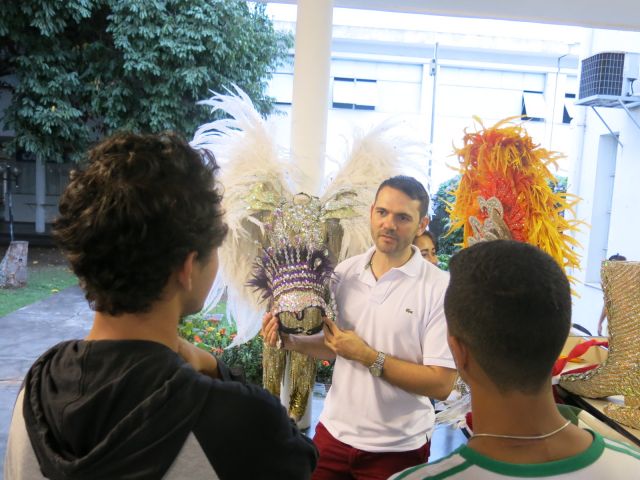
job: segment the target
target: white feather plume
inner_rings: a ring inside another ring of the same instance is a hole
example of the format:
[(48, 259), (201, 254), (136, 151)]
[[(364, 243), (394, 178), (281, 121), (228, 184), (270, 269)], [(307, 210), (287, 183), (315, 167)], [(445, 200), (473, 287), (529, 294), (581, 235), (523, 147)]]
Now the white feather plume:
[(357, 216), (342, 220), (343, 236), (339, 258), (341, 260), (365, 252), (372, 244), (370, 229), (370, 207), (374, 200), (375, 194), (381, 182), (390, 177), (401, 174), (411, 175), (419, 178), (421, 170), (427, 169), (427, 144), (407, 138), (406, 134), (400, 135), (400, 129), (407, 125), (399, 119), (390, 119), (373, 128), (365, 134), (361, 131), (355, 131), (351, 149), (347, 158), (333, 180), (331, 180), (321, 198), (324, 203), (343, 189), (351, 189), (357, 191), (358, 197)]
[(218, 276), (208, 297), (207, 305), (211, 308), (218, 303), (225, 289), (227, 294), (227, 317), (236, 323), (237, 333), (232, 345), (239, 345), (254, 337), (260, 328), (262, 314), (267, 307), (260, 303), (260, 297), (247, 286), (255, 259), (260, 253), (260, 246), (257, 242), (262, 225), (256, 213), (249, 209), (246, 198), (252, 186), (260, 183), (269, 185), (277, 195), (290, 196), (285, 176), (286, 158), (274, 142), (275, 135), (273, 123), (264, 120), (254, 107), (248, 96), (237, 87), (229, 95), (215, 94), (209, 99), (198, 103), (212, 106), (212, 111), (221, 110), (232, 117), (214, 121), (201, 126), (197, 131), (191, 143), (192, 148), (207, 149), (213, 153), (220, 167), (219, 181), (225, 187), (222, 205), (230, 232), (219, 250), (220, 266)]
[[(254, 261), (261, 251), (259, 241), (264, 230), (259, 213), (248, 208), (247, 195), (256, 184), (265, 185), (273, 191), (275, 197), (291, 198), (301, 183), (299, 170), (291, 163), (289, 155), (276, 145), (274, 123), (261, 117), (246, 94), (234, 85), (235, 92), (228, 91), (228, 95), (218, 94), (198, 103), (212, 106), (212, 112), (221, 111), (230, 116), (201, 126), (196, 132), (191, 143), (192, 148), (211, 150), (220, 166), (219, 182), (224, 186), (223, 202), (229, 233), (219, 251), (220, 267), (207, 301), (207, 308), (212, 309), (227, 293), (227, 317), (236, 323), (237, 335), (230, 346), (242, 344), (257, 335), (266, 306), (262, 304), (259, 296), (245, 285), (251, 276)], [(426, 144), (410, 140), (399, 132), (404, 123), (397, 120), (388, 120), (365, 134), (356, 131), (348, 156), (337, 175), (328, 184), (321, 198), (323, 204), (346, 190), (356, 191), (358, 196), (355, 217), (340, 220), (343, 232), (339, 261), (363, 252), (372, 244), (369, 221), (369, 209), (379, 185), (384, 179), (400, 174), (418, 176), (427, 164), (427, 149)]]

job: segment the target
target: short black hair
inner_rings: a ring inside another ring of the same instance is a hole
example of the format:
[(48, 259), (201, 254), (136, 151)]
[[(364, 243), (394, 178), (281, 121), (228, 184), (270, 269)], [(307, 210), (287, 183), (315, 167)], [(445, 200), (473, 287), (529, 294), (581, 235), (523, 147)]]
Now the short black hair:
[(619, 254), (620, 253), (615, 253), (617, 254), (612, 255), (607, 259), (610, 261), (625, 261), (628, 259), (624, 256)]
[(168, 132), (157, 135), (120, 133), (106, 139), (89, 151), (85, 167), (72, 172), (70, 181), (60, 199), (59, 216), (54, 223), (54, 238), (66, 255), (85, 292), (87, 299), (95, 310), (115, 315), (148, 311), (155, 300), (159, 299), (172, 272), (183, 263), (189, 253), (196, 251), (198, 262), (206, 262), (213, 250), (221, 244), (227, 232), (221, 207), (222, 197), (216, 186), (214, 172), (218, 168), (212, 155), (192, 149), (187, 142), (176, 134)]
[(445, 295), (445, 314), (450, 334), (459, 339), (468, 347), (472, 355), (487, 375), (501, 391), (539, 392), (542, 388), (549, 387), (552, 368), (567, 338), (571, 323), (571, 297), (569, 281), (561, 268), (548, 254), (529, 244), (508, 240), (498, 240), (478, 243), (455, 254), (450, 261), (450, 283)]
[(375, 199), (377, 200), (378, 193), (385, 187), (390, 187), (403, 192), (413, 200), (418, 200), (420, 204), (419, 211), (421, 221), (427, 214), (429, 203), (429, 196), (423, 185), (419, 181), (412, 177), (403, 175), (399, 175), (386, 179), (381, 183), (376, 192)]

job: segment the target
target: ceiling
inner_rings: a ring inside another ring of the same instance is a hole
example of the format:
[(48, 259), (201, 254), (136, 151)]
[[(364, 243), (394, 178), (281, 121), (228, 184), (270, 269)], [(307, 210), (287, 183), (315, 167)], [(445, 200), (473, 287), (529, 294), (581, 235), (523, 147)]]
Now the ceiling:
[[(605, 1), (589, 0), (537, 0), (533, 2), (496, 0), (334, 0), (334, 6), (339, 7), (450, 16), (523, 21), (597, 28), (640, 31), (640, 7), (637, 0), (609, 0)], [(297, 0), (277, 0), (270, 3), (282, 3), (297, 4)], [(330, 1), (328, 0), (302, 0), (306, 1)]]

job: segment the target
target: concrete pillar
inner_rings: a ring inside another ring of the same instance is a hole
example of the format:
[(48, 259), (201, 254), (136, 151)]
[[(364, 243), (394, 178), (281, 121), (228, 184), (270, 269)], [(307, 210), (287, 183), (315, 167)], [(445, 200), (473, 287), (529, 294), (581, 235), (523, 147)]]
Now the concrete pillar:
[[(304, 176), (302, 183), (299, 187), (301, 191), (314, 195), (319, 195), (324, 176), (324, 170), (329, 99), (332, 29), (333, 0), (298, 0), (296, 28), (293, 88), (291, 118), (291, 154)], [(298, 427), (304, 429), (310, 426), (312, 410), (312, 395), (310, 395), (305, 414), (298, 423)], [(287, 373), (281, 393), (281, 400), (286, 408), (290, 391), (287, 367)]]
[(296, 28), (291, 130), (291, 151), (294, 159), (305, 177), (300, 188), (306, 193), (317, 195), (323, 182), (329, 97), (333, 0), (298, 0)]

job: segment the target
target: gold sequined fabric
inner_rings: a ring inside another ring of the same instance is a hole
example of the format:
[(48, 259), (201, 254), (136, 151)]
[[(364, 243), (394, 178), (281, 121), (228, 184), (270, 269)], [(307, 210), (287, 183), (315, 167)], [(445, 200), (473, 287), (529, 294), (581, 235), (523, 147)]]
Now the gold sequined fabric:
[[(336, 257), (339, 250), (342, 233), (338, 220), (355, 216), (356, 196), (354, 190), (344, 189), (339, 191), (323, 204), (317, 197), (299, 193), (291, 198), (280, 197), (268, 184), (255, 184), (245, 199), (250, 210), (264, 212), (265, 233), (263, 238), (264, 256), (257, 262), (269, 288), (271, 311), (278, 316), (282, 328), (292, 334), (311, 334), (321, 330), (324, 316), (335, 318), (335, 303), (331, 295), (328, 284), (330, 277), (322, 266), (329, 257), (328, 247)], [(306, 355), (265, 346), (263, 354), (263, 384), (266, 389), (279, 397), (288, 359), (290, 368), (289, 416), (297, 421), (303, 416), (315, 381), (316, 365), (315, 359)], [(323, 252), (320, 259), (317, 252)]]
[(278, 397), (280, 396), (280, 391), (286, 364), (286, 357), (287, 351), (273, 347), (266, 344), (263, 347), (263, 384), (264, 388), (274, 395)]
[[(627, 405), (633, 404), (640, 396), (640, 262), (606, 261), (602, 263), (601, 276), (609, 327), (609, 348), (608, 357), (605, 362), (596, 368), (585, 373), (562, 375), (560, 385), (565, 389), (578, 395), (591, 398), (599, 398), (614, 395), (624, 395), (627, 400)], [(623, 415), (638, 418), (638, 412)], [(611, 407), (610, 412), (619, 410)]]
[(290, 386), (291, 393), (290, 393), (289, 416), (297, 421), (301, 419), (305, 412), (308, 400), (312, 392), (316, 374), (316, 361), (313, 357), (294, 351), (290, 351), (290, 377), (291, 381)]
[(276, 396), (280, 396), (281, 388), (286, 370), (287, 360), (289, 360), (290, 376), (289, 408), (288, 413), (291, 419), (299, 421), (304, 415), (309, 397), (312, 393), (315, 380), (317, 364), (314, 358), (301, 353), (279, 349), (265, 345), (263, 352), (263, 386), (270, 392)]
[(604, 414), (619, 423), (635, 429), (640, 429), (640, 407), (636, 406), (625, 406), (609, 404), (604, 407)]

